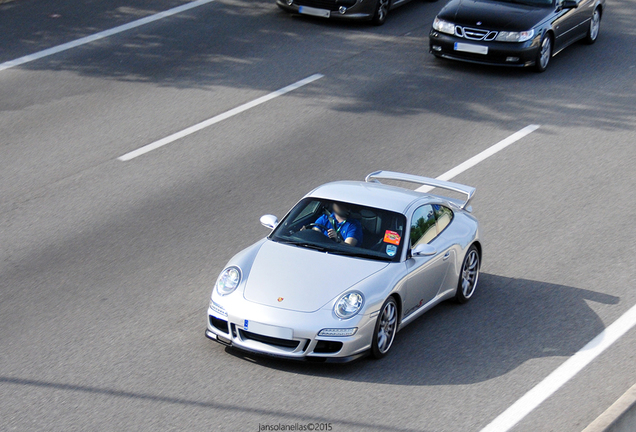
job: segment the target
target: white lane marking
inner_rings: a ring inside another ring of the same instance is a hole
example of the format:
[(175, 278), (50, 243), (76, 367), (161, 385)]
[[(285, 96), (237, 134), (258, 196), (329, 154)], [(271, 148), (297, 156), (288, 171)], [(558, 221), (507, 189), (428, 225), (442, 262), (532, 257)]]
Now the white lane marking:
[(120, 26), (93, 34), (76, 40), (47, 49), (9, 61), (0, 64), (0, 71), (1, 71), (58, 53), (64, 51), (107, 37), (174, 15), (206, 4), (215, 0), (198, 0), (146, 17), (142, 18)]
[[(524, 137), (541, 127), (538, 125), (529, 125), (492, 146), (445, 173), (437, 177), (438, 180), (448, 181), (500, 151)], [(422, 192), (428, 192), (435, 188), (428, 186), (423, 186), (415, 190)]]
[(315, 74), (304, 79), (237, 107), (180, 131), (169, 136), (144, 146), (117, 158), (119, 161), (128, 161), (156, 149), (189, 135), (257, 106), (275, 98), (290, 92), (317, 80), (325, 76), (321, 74)]
[[(571, 357), (479, 432), (507, 432), (578, 373), (627, 332), (636, 326), (636, 304)], [(436, 178), (446, 182), (529, 134), (538, 129), (540, 125), (529, 125), (512, 135)], [(435, 188), (428, 186), (422, 186), (416, 190), (423, 192), (427, 192)]]
[(636, 305), (635, 305), (560, 366), (485, 427), (481, 432), (504, 432), (508, 431), (591, 362), (605, 350), (636, 325)]

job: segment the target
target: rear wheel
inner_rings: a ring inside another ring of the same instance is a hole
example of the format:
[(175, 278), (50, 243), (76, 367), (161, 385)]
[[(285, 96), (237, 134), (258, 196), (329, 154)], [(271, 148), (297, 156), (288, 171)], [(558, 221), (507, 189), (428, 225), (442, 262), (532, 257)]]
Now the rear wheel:
[(372, 343), (372, 355), (377, 359), (384, 357), (390, 349), (397, 331), (398, 313), (397, 303), (393, 297), (389, 297), (382, 306), (376, 322)]
[(472, 245), (469, 249), (464, 259), (462, 266), (457, 288), (455, 299), (458, 303), (466, 303), (474, 294), (478, 281), (480, 266), (480, 257), (476, 246)]
[(586, 36), (585, 41), (588, 44), (593, 44), (598, 37), (600, 29), (601, 13), (600, 9), (598, 7), (594, 12), (590, 21), (590, 25)]
[(545, 34), (543, 38), (535, 60), (535, 70), (538, 72), (544, 72), (547, 68), (552, 55), (552, 40), (549, 34)]
[(389, 11), (390, 5), (390, 0), (377, 0), (376, 8), (374, 15), (372, 19), (372, 23), (377, 26), (384, 24), (386, 20)]

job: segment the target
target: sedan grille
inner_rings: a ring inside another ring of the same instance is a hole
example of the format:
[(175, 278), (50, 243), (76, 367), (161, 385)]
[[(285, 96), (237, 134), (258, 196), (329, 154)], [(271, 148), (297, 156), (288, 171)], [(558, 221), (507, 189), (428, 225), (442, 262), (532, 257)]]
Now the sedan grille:
[(294, 3), (300, 6), (305, 6), (333, 11), (337, 11), (341, 5), (337, 4), (336, 0), (295, 0)]
[(491, 41), (495, 39), (498, 33), (497, 31), (491, 31), (489, 30), (472, 28), (468, 27), (456, 26), (455, 31), (456, 36), (465, 38), (471, 40), (478, 40)]

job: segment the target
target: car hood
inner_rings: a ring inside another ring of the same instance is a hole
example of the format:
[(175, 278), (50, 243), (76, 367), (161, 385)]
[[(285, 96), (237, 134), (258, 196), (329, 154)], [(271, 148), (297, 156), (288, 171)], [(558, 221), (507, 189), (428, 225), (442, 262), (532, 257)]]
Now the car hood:
[(273, 307), (303, 312), (315, 312), (334, 298), (362, 280), (386, 267), (390, 263), (331, 254), (267, 240), (258, 252), (251, 267), (244, 291), (244, 298), (249, 301)]
[(438, 17), (445, 20), (460, 25), (491, 30), (523, 31), (532, 29), (550, 13), (552, 6), (534, 6), (523, 4), (499, 1), (481, 0), (452, 0), (439, 12)]

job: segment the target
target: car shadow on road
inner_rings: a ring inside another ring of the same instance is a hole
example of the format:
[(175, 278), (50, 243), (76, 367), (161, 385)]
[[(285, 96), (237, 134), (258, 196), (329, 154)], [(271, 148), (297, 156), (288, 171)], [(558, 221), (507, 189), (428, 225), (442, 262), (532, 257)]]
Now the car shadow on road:
[(536, 281), (512, 278), (482, 273), (479, 289), (472, 301), (464, 305), (446, 302), (436, 307), (398, 333), (392, 350), (387, 357), (379, 361), (367, 358), (346, 364), (302, 363), (247, 355), (228, 349), (233, 355), (245, 357), (265, 367), (296, 373), (321, 376), (345, 380), (400, 385), (449, 385), (481, 382), (505, 374), (532, 359), (544, 357), (570, 357), (604, 329), (604, 324), (587, 303), (594, 302), (613, 305), (619, 303), (620, 298), (588, 290)]

